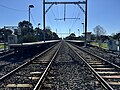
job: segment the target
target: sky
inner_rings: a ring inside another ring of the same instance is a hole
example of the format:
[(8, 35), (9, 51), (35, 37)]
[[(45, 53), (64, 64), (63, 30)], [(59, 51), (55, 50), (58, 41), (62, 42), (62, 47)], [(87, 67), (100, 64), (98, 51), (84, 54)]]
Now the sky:
[[(31, 22), (34, 27), (34, 28), (38, 26), (38, 23), (42, 24), (40, 26), (43, 30), (43, 20), (42, 1), (44, 0), (0, 0), (0, 28), (4, 27), (5, 26), (17, 26), (20, 21), (27, 20), (28, 22), (28, 9), (29, 5), (34, 5), (34, 8), (31, 8)], [(111, 35), (112, 33), (116, 33), (120, 32), (120, 0), (88, 0), (88, 28), (87, 26), (88, 31), (94, 33), (93, 30), (97, 25), (98, 25), (102, 26), (104, 30), (105, 30), (107, 35)], [(80, 23), (84, 23), (84, 12), (76, 5), (66, 5), (66, 13), (65, 11), (66, 16), (65, 17), (68, 18), (81, 18), (79, 19), (66, 19), (65, 21), (63, 20), (54, 20), (56, 19), (60, 19), (64, 18), (64, 10), (64, 5), (53, 5), (50, 10), (46, 13), (46, 26), (50, 26), (53, 32), (58, 32), (56, 33), (60, 36), (58, 37), (64, 37), (69, 35), (69, 33), (74, 33), (77, 35), (75, 36), (82, 35), (83, 31), (83, 25)], [(65, 2), (74, 1), (72, 2), (83, 1), (85, 0), (64, 0), (64, 1)], [(46, 0), (46, 2), (51, 1), (63, 1), (63, 0)], [(85, 6), (80, 4), (83, 9), (84, 9)], [(46, 5), (46, 10), (49, 6), (51, 5)]]

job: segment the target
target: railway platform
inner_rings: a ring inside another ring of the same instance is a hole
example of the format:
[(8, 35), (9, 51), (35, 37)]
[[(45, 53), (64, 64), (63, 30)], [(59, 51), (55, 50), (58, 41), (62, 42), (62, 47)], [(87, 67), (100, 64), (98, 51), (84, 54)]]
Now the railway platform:
[(19, 53), (24, 55), (25, 54), (33, 54), (46, 49), (51, 46), (59, 42), (61, 40), (49, 40), (51, 41), (47, 41), (43, 42), (45, 41), (37, 42), (28, 43), (14, 44), (9, 44), (10, 49), (14, 49), (15, 53)]
[(79, 46), (84, 46), (85, 41), (84, 43), (84, 41), (76, 40), (66, 40), (67, 42), (75, 44)]

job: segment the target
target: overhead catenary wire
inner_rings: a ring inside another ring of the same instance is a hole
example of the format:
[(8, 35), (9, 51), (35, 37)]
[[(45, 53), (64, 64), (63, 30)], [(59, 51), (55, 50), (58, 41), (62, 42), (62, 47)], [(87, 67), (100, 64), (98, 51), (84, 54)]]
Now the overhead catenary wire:
[[(47, 19), (46, 19), (49, 24), (50, 27), (50, 25), (54, 27), (55, 27), (55, 26), (51, 20), (52, 19), (48, 16), (50, 15), (46, 16)], [(53, 16), (54, 18), (54, 15)]]
[[(59, 6), (57, 4), (56, 8), (57, 6), (56, 10), (57, 8), (57, 16), (59, 19), (60, 15), (59, 10)], [(59, 21), (56, 21), (57, 25), (57, 26), (61, 32), (61, 28), (59, 24), (58, 25)]]
[[(73, 28), (78, 20), (76, 20), (78, 19), (74, 20), (73, 25), (72, 23), (71, 28)], [(77, 15), (76, 17), (77, 19), (80, 15), (80, 12), (81, 11), (77, 10), (77, 14), (75, 15)]]
[(31, 12), (31, 17), (34, 24), (35, 25), (37, 25), (35, 20)]
[[(57, 21), (56, 20), (56, 25), (57, 27), (55, 28), (61, 28), (57, 25), (59, 25)], [(56, 16), (54, 12), (53, 13), (53, 9), (51, 9), (52, 12), (55, 18), (56, 18)]]
[[(23, 12), (25, 13), (29, 10), (22, 10), (13, 8), (3, 5), (0, 4), (0, 8), (1, 7), (14, 11), (19, 12)], [(32, 14), (33, 13), (30, 13), (31, 15), (32, 20), (34, 24), (35, 26), (36, 24), (36, 22)]]
[[(75, 14), (75, 18), (74, 18), (75, 20), (69, 20), (69, 22), (67, 22), (68, 24), (65, 24), (65, 22), (62, 22), (60, 21), (60, 23), (59, 26), (63, 27), (64, 26), (64, 30), (66, 28), (67, 31), (67, 30), (72, 28), (75, 27), (75, 25), (78, 25), (75, 23), (78, 21), (76, 18), (79, 18), (80, 17), (80, 10), (79, 10), (75, 8), (76, 10), (73, 10), (73, 13), (72, 13), (73, 14), (72, 17), (74, 17), (73, 15)], [(66, 5), (65, 4), (63, 9), (64, 9), (64, 18), (60, 20), (64, 20), (65, 21), (66, 18), (67, 18), (67, 15), (65, 14), (66, 13)], [(55, 16), (56, 13), (54, 14), (53, 9), (52, 12), (54, 17), (57, 17)], [(56, 8), (54, 8), (54, 11), (56, 10)], [(78, 26), (76, 26), (77, 29), (79, 25)], [(59, 13), (56, 14), (59, 15)], [(68, 27), (68, 24), (70, 24)], [(76, 5), (76, 7), (78, 6)], [(58, 17), (59, 19), (60, 17)], [(62, 25), (60, 25), (62, 23)], [(67, 1), (67, 0), (64, 0)], [(58, 25), (56, 22), (57, 25)], [(57, 5), (57, 4), (56, 5)], [(82, 8), (82, 7), (81, 7)], [(58, 10), (57, 10), (58, 11)], [(60, 13), (61, 14), (61, 13)], [(53, 18), (53, 17), (52, 18)], [(56, 20), (57, 21), (57, 20)], [(71, 24), (70, 23), (71, 23)], [(54, 24), (55, 25), (55, 24)], [(64, 24), (64, 25), (63, 25)], [(67, 25), (67, 26), (66, 25)]]
[(21, 10), (13, 8), (3, 5), (0, 4), (0, 7), (6, 8), (7, 9), (19, 12), (26, 12), (28, 10)]
[[(49, 21), (51, 25), (52, 24), (53, 27), (55, 27), (54, 23), (53, 25), (51, 19), (48, 15), (48, 21), (49, 19), (48, 23)], [(51, 7), (51, 11), (54, 18), (56, 18), (56, 16)], [(56, 26), (58, 29), (58, 22), (56, 22)]]
[[(72, 24), (75, 20), (70, 20), (71, 22), (69, 25), (69, 30), (71, 28)], [(75, 16), (76, 11), (76, 7), (74, 7), (74, 12), (73, 10), (72, 16)]]

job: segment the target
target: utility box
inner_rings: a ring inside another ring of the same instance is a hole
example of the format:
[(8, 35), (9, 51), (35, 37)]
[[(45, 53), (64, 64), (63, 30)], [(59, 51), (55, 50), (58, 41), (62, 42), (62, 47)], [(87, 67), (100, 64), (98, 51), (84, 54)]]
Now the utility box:
[(18, 40), (17, 41), (17, 36), (15, 35), (9, 35), (8, 38), (8, 44), (16, 44)]
[(119, 55), (120, 53), (120, 40), (119, 43), (118, 47), (119, 45)]
[(115, 40), (109, 40), (108, 43), (108, 49), (110, 50), (117, 51), (117, 45)]

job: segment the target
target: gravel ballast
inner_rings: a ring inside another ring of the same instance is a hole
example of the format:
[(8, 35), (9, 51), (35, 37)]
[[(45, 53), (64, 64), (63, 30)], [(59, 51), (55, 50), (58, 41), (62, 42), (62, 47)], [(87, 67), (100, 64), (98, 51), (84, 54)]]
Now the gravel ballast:
[(97, 81), (93, 74), (92, 74), (90, 70), (83, 62), (84, 61), (79, 60), (76, 56), (75, 58), (75, 55), (73, 55), (72, 51), (70, 51), (67, 45), (63, 45), (62, 48), (62, 49), (59, 54), (57, 58), (56, 59), (56, 60), (53, 65), (53, 67), (56, 71), (56, 73), (55, 71), (56, 75), (54, 79), (54, 86), (55, 86), (53, 90), (104, 90), (104, 88), (102, 88), (99, 84), (98, 86)]

